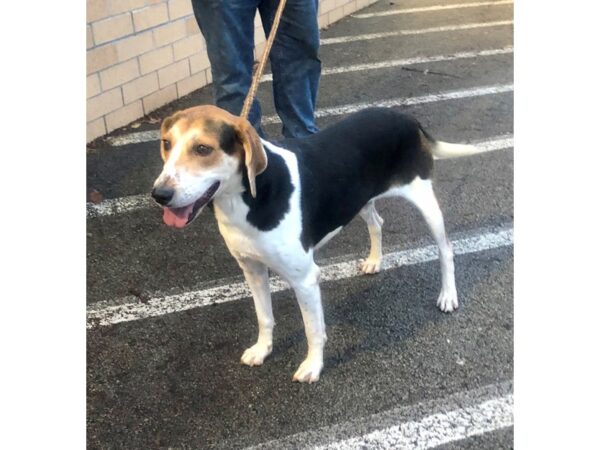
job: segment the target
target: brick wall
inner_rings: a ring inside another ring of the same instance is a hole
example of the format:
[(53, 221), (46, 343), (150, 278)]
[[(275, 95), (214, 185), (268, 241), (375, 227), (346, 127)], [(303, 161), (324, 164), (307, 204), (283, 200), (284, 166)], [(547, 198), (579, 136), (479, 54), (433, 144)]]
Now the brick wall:
[[(87, 0), (87, 142), (129, 123), (168, 103), (210, 83), (212, 78), (204, 40), (194, 18), (190, 0)], [(319, 27), (324, 27), (377, 0), (321, 0), (319, 8)], [(257, 56), (263, 52), (265, 38), (257, 14), (255, 37)]]

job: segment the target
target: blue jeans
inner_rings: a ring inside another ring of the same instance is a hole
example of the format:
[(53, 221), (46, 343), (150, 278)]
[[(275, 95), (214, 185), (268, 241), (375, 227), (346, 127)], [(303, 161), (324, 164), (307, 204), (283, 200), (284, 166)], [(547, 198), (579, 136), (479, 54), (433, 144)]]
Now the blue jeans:
[[(282, 134), (286, 137), (301, 137), (317, 132), (314, 113), (321, 69), (321, 63), (318, 57), (319, 43), (319, 32), (317, 18), (318, 0), (287, 0), (285, 8), (269, 58), (273, 76), (273, 92), (275, 108), (283, 123)], [(240, 114), (251, 81), (254, 58), (254, 19), (257, 7), (261, 18), (265, 34), (269, 34), (278, 3), (276, 0), (192, 0), (194, 14), (207, 44), (208, 55), (211, 65), (216, 105), (236, 115)], [(264, 133), (260, 125), (261, 111), (259, 102), (254, 100), (248, 119), (263, 137)]]

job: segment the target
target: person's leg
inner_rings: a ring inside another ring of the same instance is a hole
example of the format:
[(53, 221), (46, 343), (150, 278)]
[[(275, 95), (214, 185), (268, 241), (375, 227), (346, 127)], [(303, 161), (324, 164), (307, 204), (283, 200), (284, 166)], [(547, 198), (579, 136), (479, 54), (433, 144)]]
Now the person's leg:
[[(318, 0), (287, 0), (284, 11), (270, 55), (270, 59), (273, 76), (273, 91), (275, 107), (283, 123), (282, 134), (287, 137), (301, 137), (317, 132), (314, 116), (321, 69), (321, 63), (318, 57), (319, 43), (319, 33), (317, 16)], [(263, 26), (267, 35), (270, 31), (276, 9), (279, 4), (278, 0), (262, 0), (259, 6)]]
[[(214, 92), (216, 105), (238, 116), (242, 109), (251, 81), (254, 58), (253, 52), (254, 40), (254, 19), (257, 7), (257, 0), (192, 0), (192, 5), (197, 22), (206, 41), (213, 79)], [(248, 119), (262, 136), (260, 125), (261, 112), (259, 103), (255, 99)]]

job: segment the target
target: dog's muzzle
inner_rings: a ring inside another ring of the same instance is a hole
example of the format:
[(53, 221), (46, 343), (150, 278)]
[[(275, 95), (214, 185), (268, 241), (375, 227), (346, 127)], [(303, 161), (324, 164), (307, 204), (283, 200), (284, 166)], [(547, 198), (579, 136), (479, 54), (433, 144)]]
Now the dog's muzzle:
[[(163, 220), (166, 225), (178, 228), (183, 228), (191, 223), (198, 215), (204, 207), (213, 197), (220, 186), (220, 182), (216, 180), (203, 195), (194, 202), (184, 207), (171, 208), (167, 206), (164, 206), (163, 211)], [(157, 199), (158, 202), (165, 205), (172, 199), (173, 195), (172, 192), (165, 204)], [(153, 192), (153, 196), (156, 200), (155, 190)], [(167, 195), (165, 194), (162, 200), (164, 200)]]
[(167, 186), (163, 186), (159, 187), (155, 187), (152, 191), (151, 194), (155, 201), (164, 206), (165, 206), (170, 202), (174, 195), (175, 191), (174, 189)]

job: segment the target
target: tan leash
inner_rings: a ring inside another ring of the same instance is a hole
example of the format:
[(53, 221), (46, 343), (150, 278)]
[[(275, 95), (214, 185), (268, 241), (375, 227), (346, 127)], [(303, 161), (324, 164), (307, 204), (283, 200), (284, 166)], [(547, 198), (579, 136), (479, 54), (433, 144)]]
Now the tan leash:
[(286, 0), (280, 0), (266, 44), (263, 54), (254, 74), (251, 85), (243, 106), (240, 116), (245, 119), (247, 119), (250, 112), (251, 106), (255, 97), (259, 82), (262, 75), (278, 28), (283, 11), (285, 6)]

